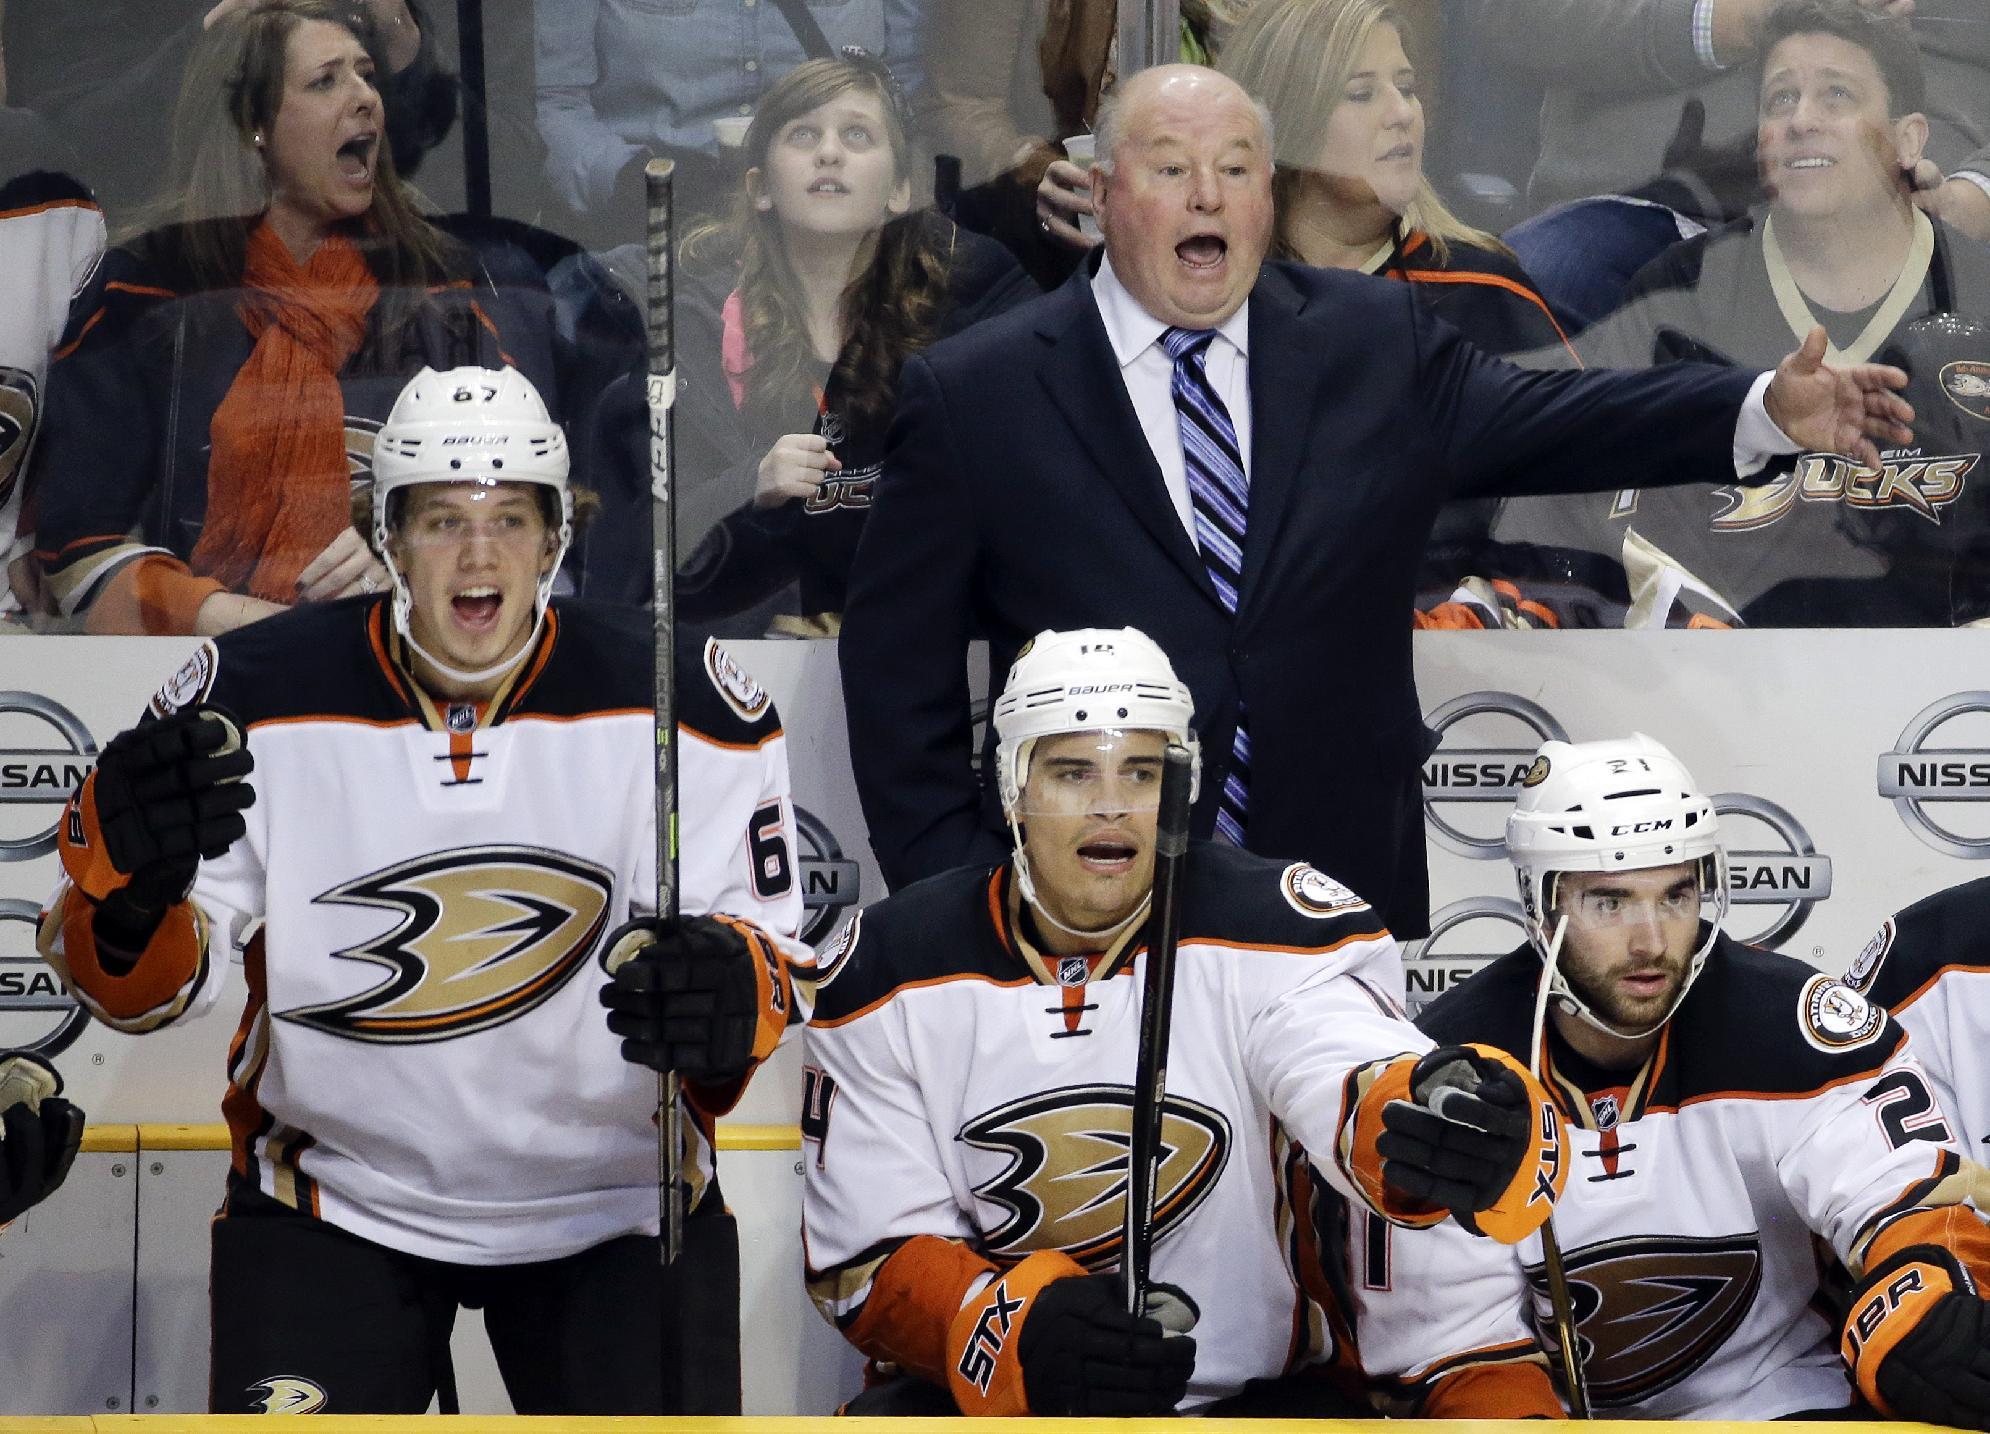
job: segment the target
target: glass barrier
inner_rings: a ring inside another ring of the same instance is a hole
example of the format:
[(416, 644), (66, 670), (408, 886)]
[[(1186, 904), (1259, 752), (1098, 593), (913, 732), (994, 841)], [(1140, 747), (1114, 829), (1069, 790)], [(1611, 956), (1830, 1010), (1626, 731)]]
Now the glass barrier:
[[(1120, 76), (1112, 4), (1001, 0), (622, 0), (227, 4), (107, 0), (90, 14), (17, 0), (5, 13), (8, 84), (0, 119), (7, 225), (9, 451), (0, 462), (0, 524), (12, 537), (6, 621), (42, 631), (195, 631), (390, 581), (343, 515), (371, 471), (371, 438), (416, 370), (509, 361), (530, 379), (568, 439), (575, 481), (595, 494), (559, 581), (563, 591), (639, 603), (649, 584), (642, 322), (645, 162), (675, 160), (680, 618), (702, 632), (834, 634), (876, 490), (905, 358), (1061, 284), (1097, 241), (1087, 163), (1101, 102)], [(1262, 101), (1274, 126), (1273, 258), (1390, 276), (1479, 348), (1536, 369), (1649, 368), (1689, 360), (1761, 371), (1822, 327), (1830, 364), (1889, 363), (1906, 371), (1916, 431), (1865, 456), (1810, 449), (1747, 479), (1711, 448), (1640, 490), (1613, 487), (1609, 448), (1574, 481), (1545, 452), (1414, 475), (1442, 505), (1413, 587), (1420, 626), (1957, 625), (1986, 615), (1980, 435), (1990, 419), (1990, 352), (1980, 315), (1990, 212), (1990, 22), (1970, 0), (1923, 0), (1902, 20), (1881, 2), (1705, 0), (1652, 21), (1646, 7), (1547, 0), (1192, 0), (1182, 7), (1180, 56), (1214, 64)]]

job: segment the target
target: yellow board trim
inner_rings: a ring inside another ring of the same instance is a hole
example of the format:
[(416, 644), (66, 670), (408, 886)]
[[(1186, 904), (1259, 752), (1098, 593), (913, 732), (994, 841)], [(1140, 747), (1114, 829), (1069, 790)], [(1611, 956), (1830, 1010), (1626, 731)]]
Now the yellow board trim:
[[(412, 1434), (447, 1434), (460, 1429), (506, 1434), (1015, 1434), (1014, 1420), (962, 1418), (844, 1419), (805, 1417), (588, 1418), (584, 1417), (285, 1415), (285, 1427), (331, 1434), (386, 1434), (401, 1428)], [(50, 1417), (0, 1417), (0, 1431), (17, 1434), (217, 1434), (244, 1427), (243, 1417), (153, 1414)], [(1416, 1434), (1548, 1434), (1566, 1425), (1572, 1434), (1649, 1434), (1651, 1424), (1641, 1421), (1487, 1421), (1418, 1420)], [(1708, 1420), (1694, 1423), (1694, 1434), (1884, 1434), (1923, 1426), (1860, 1421), (1751, 1423)], [(1254, 1434), (1374, 1434), (1376, 1422), (1368, 1420), (1225, 1420), (1225, 1429)], [(1179, 1419), (1038, 1420), (1032, 1426), (1104, 1434), (1180, 1434)]]
[[(225, 1151), (230, 1148), (227, 1127), (221, 1124), (93, 1124), (87, 1127), (81, 1149), (87, 1152), (110, 1153), (144, 1151)], [(793, 1125), (721, 1123), (718, 1128), (717, 1141), (720, 1151), (780, 1151), (800, 1149), (799, 1127)]]

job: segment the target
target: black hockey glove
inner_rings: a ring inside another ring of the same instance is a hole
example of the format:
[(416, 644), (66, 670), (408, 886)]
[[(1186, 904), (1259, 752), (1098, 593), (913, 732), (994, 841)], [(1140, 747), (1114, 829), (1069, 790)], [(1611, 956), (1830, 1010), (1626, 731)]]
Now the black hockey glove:
[(64, 1182), (79, 1148), (85, 1125), (83, 1113), (59, 1095), (61, 1079), (54, 1069), (38, 1056), (23, 1052), (0, 1055), (0, 1225), (12, 1220), (47, 1197)]
[(255, 802), (255, 790), (245, 779), (255, 766), (239, 721), (220, 707), (200, 704), (122, 732), (109, 743), (98, 758), (92, 792), (94, 818), (106, 859), (124, 881), (105, 890), (84, 890), (98, 901), (96, 932), (117, 949), (142, 950), (166, 909), (186, 895), (201, 859), (220, 857), (247, 829), (241, 813)]
[(1121, 1279), (1116, 1273), (1060, 1278), (1043, 1286), (1022, 1324), (1017, 1353), (1030, 1414), (1042, 1416), (1156, 1416), (1172, 1413), (1183, 1397), (1195, 1365), (1196, 1343), (1188, 1334), (1199, 1313), (1186, 1294), (1173, 1286), (1150, 1285), (1150, 1317), (1136, 1319), (1126, 1311)]
[(1990, 1308), (1949, 1250), (1919, 1245), (1900, 1252), (1867, 1274), (1854, 1298), (1844, 1329), (1844, 1353), (1858, 1388), (1885, 1417), (1990, 1431)]
[(1474, 1216), (1504, 1202), (1536, 1153), (1536, 1118), (1533, 1097), (1517, 1073), (1473, 1047), (1449, 1046), (1430, 1051), (1417, 1062), (1409, 1079), (1414, 1103), (1394, 1099), (1383, 1108), (1383, 1132), (1376, 1141), (1384, 1182), (1409, 1198), (1449, 1210), (1466, 1228), (1479, 1231)]
[(600, 991), (610, 1031), (623, 1038), (622, 1053), (625, 1060), (703, 1084), (720, 1084), (738, 1079), (749, 1071), (762, 1006), (755, 964), (761, 959), (740, 929), (710, 917), (687, 917), (668, 924), (652, 920), (627, 923), (612, 936), (605, 964), (613, 979)]

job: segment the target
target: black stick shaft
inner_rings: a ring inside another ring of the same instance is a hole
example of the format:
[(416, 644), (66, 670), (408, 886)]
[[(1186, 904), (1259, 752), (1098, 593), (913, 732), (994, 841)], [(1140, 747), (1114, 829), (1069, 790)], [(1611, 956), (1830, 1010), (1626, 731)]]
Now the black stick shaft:
[[(653, 700), (655, 731), (655, 821), (658, 844), (656, 906), (660, 920), (675, 919), (679, 903), (677, 745), (675, 741), (674, 574), (675, 533), (673, 408), (675, 383), (672, 286), (673, 162), (657, 158), (646, 165), (647, 346), (652, 538), (653, 631)], [(678, 1075), (673, 1071), (659, 1075), (660, 1219), (665, 1264), (675, 1263), (683, 1246), (683, 1119)]]
[(1144, 973), (1129, 1157), (1129, 1184), (1122, 1267), (1129, 1312), (1144, 1315), (1153, 1242), (1158, 1165), (1161, 1149), (1176, 950), (1180, 932), (1182, 880), (1187, 847), (1191, 758), (1185, 746), (1170, 743), (1165, 756), (1158, 817), (1150, 942)]

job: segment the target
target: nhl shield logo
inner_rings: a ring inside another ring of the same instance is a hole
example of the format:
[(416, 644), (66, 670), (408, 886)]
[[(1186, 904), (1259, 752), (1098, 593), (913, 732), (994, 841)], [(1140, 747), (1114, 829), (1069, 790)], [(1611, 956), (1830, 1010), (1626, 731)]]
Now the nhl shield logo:
[(1598, 1131), (1609, 1131), (1617, 1126), (1621, 1117), (1619, 1098), (1614, 1094), (1606, 1094), (1594, 1098), (1591, 1103), (1592, 1111)]
[(1086, 983), (1089, 972), (1088, 962), (1082, 957), (1065, 957), (1060, 960), (1058, 971), (1058, 982), (1064, 986), (1080, 986)]
[(1940, 386), (1949, 399), (1964, 411), (1979, 419), (1990, 421), (1990, 362), (1956, 361), (1945, 366), (1940, 373)]

